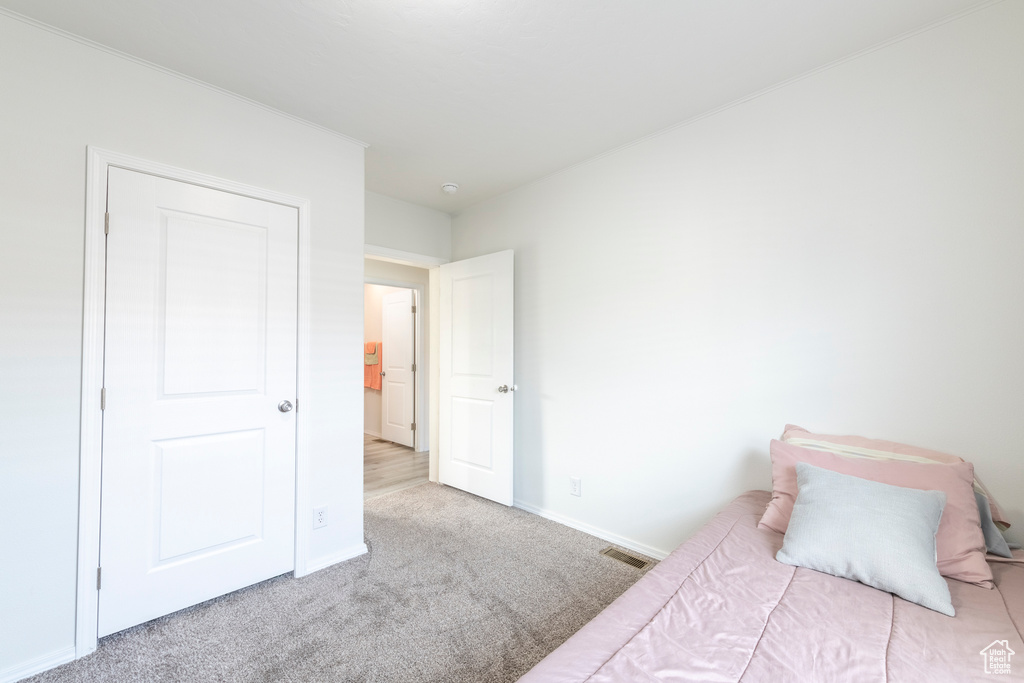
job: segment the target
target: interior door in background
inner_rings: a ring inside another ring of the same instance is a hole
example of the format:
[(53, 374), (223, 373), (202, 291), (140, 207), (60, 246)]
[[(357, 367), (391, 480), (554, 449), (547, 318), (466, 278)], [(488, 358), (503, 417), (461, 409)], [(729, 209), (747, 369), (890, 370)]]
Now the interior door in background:
[(113, 167), (109, 172), (103, 436), (99, 617), (100, 637), (294, 569), (295, 479), (295, 413), (288, 410), (296, 395), (298, 213), (295, 208)]
[(513, 367), (513, 280), (514, 252), (509, 250), (440, 266), (439, 476), (440, 482), (509, 506), (513, 501), (513, 466), (514, 386)]
[(410, 289), (400, 289), (384, 295), (382, 301), (383, 372), (382, 385), (382, 438), (409, 447), (414, 447), (415, 399), (415, 300), (414, 291)]

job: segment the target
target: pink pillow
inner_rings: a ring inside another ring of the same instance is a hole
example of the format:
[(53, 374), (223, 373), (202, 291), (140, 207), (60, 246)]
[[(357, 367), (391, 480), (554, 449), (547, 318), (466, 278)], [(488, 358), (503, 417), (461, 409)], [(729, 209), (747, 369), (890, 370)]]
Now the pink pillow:
[[(875, 452), (875, 457), (884, 457), (888, 454), (943, 463), (952, 463), (965, 462), (962, 458), (949, 454), (896, 442), (853, 436), (825, 435), (815, 434), (795, 425), (786, 425), (781, 440), (795, 445), (827, 450), (842, 455), (855, 455), (859, 452)], [(993, 519), (998, 524), (1004, 528), (1009, 528), (1010, 524), (990, 493), (975, 474), (974, 485), (989, 501)]]
[(922, 490), (935, 490), (945, 492), (947, 499), (936, 538), (938, 569), (941, 575), (990, 588), (994, 587), (992, 574), (985, 557), (986, 548), (973, 488), (973, 465), (965, 462), (925, 464), (910, 462), (849, 458), (823, 451), (809, 449), (774, 440), (770, 444), (773, 485), (772, 499), (757, 526), (782, 533), (786, 533), (797, 492), (796, 463), (804, 462), (833, 471), (891, 485)]

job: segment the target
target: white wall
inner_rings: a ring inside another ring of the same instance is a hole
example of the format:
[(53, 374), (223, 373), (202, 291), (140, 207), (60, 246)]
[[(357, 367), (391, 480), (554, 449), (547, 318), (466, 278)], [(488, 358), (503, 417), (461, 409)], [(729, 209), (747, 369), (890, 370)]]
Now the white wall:
[(330, 505), (330, 525), (313, 533), (310, 562), (318, 565), (362, 543), (362, 461), (358, 350), (362, 341), (363, 234), (363, 149), (354, 143), (234, 98), (0, 15), (0, 236), (0, 455), (0, 681), (27, 663), (69, 650), (74, 644), (86, 145), (96, 146), (311, 199), (312, 295), (312, 382), (308, 409), (311, 426), (313, 506)]
[(449, 260), (451, 255), (451, 218), (449, 214), (370, 192), (365, 192), (366, 219), (365, 244)]
[[(458, 259), (509, 248), (516, 249), (516, 501), (653, 551), (668, 552), (733, 497), (746, 489), (771, 487), (767, 444), (789, 421), (817, 431), (889, 438), (953, 452), (971, 459), (1015, 523), (1014, 537), (1024, 539), (1024, 421), (1021, 417), (1024, 376), (1024, 39), (1024, 3), (1007, 2), (948, 23), (467, 210), (453, 220), (453, 257)], [(582, 476), (582, 498), (569, 496), (569, 476)]]

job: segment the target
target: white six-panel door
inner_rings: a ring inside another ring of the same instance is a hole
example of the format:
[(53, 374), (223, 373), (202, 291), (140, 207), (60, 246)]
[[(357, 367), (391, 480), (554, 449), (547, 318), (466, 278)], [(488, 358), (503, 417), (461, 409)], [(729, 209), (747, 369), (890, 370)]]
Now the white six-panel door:
[(505, 251), (444, 265), (440, 269), (440, 337), (439, 476), (440, 482), (510, 506), (513, 501), (513, 416), (513, 251)]
[(279, 402), (296, 400), (297, 212), (294, 208), (112, 167), (109, 172), (105, 354), (101, 534), (102, 586), (99, 599), (99, 636), (105, 635), (294, 569), (295, 412), (281, 412)]
[(382, 332), (384, 376), (382, 380), (382, 438), (413, 448), (415, 433), (412, 426), (415, 421), (415, 385), (413, 368), (415, 359), (415, 335), (414, 292), (410, 289), (400, 289), (384, 295), (382, 301)]

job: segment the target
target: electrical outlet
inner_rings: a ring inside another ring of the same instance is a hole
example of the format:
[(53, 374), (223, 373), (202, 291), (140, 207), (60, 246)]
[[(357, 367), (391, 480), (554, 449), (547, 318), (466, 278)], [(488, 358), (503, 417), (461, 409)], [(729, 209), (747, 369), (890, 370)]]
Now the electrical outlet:
[(570, 494), (574, 496), (581, 496), (581, 479), (578, 477), (570, 477)]
[(328, 522), (328, 509), (327, 506), (316, 508), (313, 511), (313, 528), (316, 529), (326, 526)]

